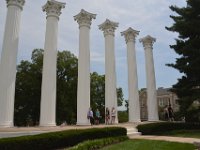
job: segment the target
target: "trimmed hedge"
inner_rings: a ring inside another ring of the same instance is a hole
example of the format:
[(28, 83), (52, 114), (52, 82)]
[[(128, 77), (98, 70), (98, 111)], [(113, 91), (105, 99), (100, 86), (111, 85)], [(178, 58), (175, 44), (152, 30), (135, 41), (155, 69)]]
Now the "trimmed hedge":
[(153, 135), (161, 133), (170, 131), (175, 130), (196, 130), (200, 129), (200, 124), (198, 123), (185, 123), (169, 122), (159, 122), (161, 123), (156, 123), (142, 124), (137, 126), (138, 131), (142, 133), (144, 135)]
[(87, 140), (104, 138), (109, 137), (126, 136), (127, 132), (126, 128), (116, 127), (111, 127), (107, 128), (98, 128), (86, 129), (70, 130), (55, 132), (46, 133), (37, 135), (30, 136), (26, 136), (11, 138), (6, 138), (0, 139), (0, 150), (47, 150), (70, 147)]
[(67, 149), (68, 150), (90, 150), (99, 149), (111, 144), (117, 143), (130, 139), (126, 136), (121, 136), (119, 137), (113, 137), (101, 139), (93, 140), (86, 141), (75, 146), (71, 148)]

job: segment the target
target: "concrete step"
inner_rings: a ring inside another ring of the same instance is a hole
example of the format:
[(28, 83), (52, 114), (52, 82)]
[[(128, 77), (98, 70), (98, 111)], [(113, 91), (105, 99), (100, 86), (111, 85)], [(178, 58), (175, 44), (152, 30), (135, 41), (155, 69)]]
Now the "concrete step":
[(127, 132), (138, 132), (137, 128), (127, 128)]
[(142, 134), (139, 132), (134, 132), (130, 133), (127, 133), (127, 136), (130, 138), (136, 136), (140, 136)]
[(141, 135), (140, 131), (139, 133), (137, 129), (138, 128), (132, 127), (127, 127), (127, 134), (128, 136), (132, 136)]

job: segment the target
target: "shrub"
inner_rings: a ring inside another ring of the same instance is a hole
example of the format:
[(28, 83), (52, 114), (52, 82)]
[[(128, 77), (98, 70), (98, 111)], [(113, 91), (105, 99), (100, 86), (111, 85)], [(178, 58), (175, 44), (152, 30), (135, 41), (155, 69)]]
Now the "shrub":
[(118, 137), (114, 137), (106, 138), (101, 139), (93, 140), (86, 141), (77, 145), (73, 147), (68, 149), (69, 150), (90, 150), (99, 149), (103, 147), (111, 144), (116, 143), (127, 140), (129, 138), (126, 136), (122, 136)]
[(126, 111), (118, 111), (118, 117), (119, 123), (129, 122), (128, 121), (128, 112)]
[(196, 122), (200, 123), (200, 106), (196, 106), (195, 108), (195, 106), (191, 106), (187, 111), (186, 116), (185, 114), (185, 118), (186, 122)]
[(144, 135), (153, 135), (161, 133), (170, 131), (175, 130), (191, 130), (200, 129), (200, 124), (198, 123), (186, 123), (164, 122), (159, 122), (161, 123), (156, 123), (142, 124), (137, 126), (138, 131), (142, 133)]
[(0, 139), (0, 150), (33, 150), (38, 149), (36, 150), (55, 149), (73, 146), (77, 144), (86, 140), (96, 139), (110, 137), (124, 136), (127, 132), (125, 128), (117, 127), (110, 127), (108, 128), (94, 128), (90, 129), (70, 130), (47, 133), (37, 135), (29, 136), (25, 136), (12, 138), (8, 138)]

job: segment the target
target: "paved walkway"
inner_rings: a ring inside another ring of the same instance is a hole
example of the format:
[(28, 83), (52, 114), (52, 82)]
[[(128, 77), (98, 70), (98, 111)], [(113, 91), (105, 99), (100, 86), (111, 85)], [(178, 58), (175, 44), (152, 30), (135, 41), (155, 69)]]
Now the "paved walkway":
[(195, 142), (200, 142), (200, 139), (196, 138), (189, 138), (179, 137), (163, 136), (154, 136), (140, 135), (136, 135), (134, 136), (129, 136), (130, 139), (140, 139), (155, 140), (169, 141), (174, 142), (188, 143), (192, 143), (193, 144)]
[(22, 127), (4, 128), (0, 128), (0, 138), (12, 137), (16, 137), (26, 135), (34, 135), (49, 132), (53, 132), (66, 130), (75, 129), (80, 129), (95, 128), (112, 127), (124, 127), (128, 129), (131, 128), (136, 129), (134, 128), (138, 125), (137, 124), (129, 123), (121, 123), (123, 124), (107, 125), (102, 124), (100, 125), (86, 126), (68, 125), (64, 126), (48, 127)]
[(20, 132), (27, 131), (47, 131), (51, 132), (54, 131), (58, 131), (74, 129), (78, 129), (95, 128), (112, 127), (132, 127), (134, 128), (139, 124), (135, 123), (119, 123), (121, 124), (104, 125), (106, 124), (95, 125), (91, 126), (91, 125), (86, 126), (70, 125), (61, 126), (49, 127), (41, 127), (37, 126), (33, 127), (20, 127), (4, 128), (0, 128), (0, 133), (3, 132), (17, 132), (22, 131)]

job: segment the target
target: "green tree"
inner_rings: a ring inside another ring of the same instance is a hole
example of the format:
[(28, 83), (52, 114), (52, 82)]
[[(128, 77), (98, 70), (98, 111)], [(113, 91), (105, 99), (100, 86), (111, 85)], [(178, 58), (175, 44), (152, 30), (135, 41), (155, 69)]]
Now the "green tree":
[[(16, 86), (15, 99), (15, 108), (14, 119), (15, 125), (19, 126), (32, 125), (38, 125), (39, 121), (40, 110), (41, 88), (42, 77), (43, 55), (44, 50), (40, 49), (35, 49), (32, 53), (31, 61), (21, 61), (17, 68)], [(73, 54), (68, 51), (58, 52), (57, 61), (57, 88), (56, 111), (56, 121), (58, 125), (65, 121), (69, 124), (76, 124), (77, 104), (77, 90), (78, 68), (78, 60)], [(104, 116), (105, 98), (105, 75), (99, 75), (95, 72), (91, 74), (91, 105), (94, 111), (97, 107), (101, 111), (101, 115)], [(122, 105), (123, 97), (122, 89), (118, 87), (117, 91), (118, 99), (118, 105), (120, 106)]]
[(117, 91), (117, 100), (118, 106), (122, 106), (124, 99), (123, 91), (121, 87), (120, 87), (116, 89)]
[(92, 74), (91, 72), (91, 81), (90, 85), (91, 89), (90, 95), (91, 99), (91, 108), (93, 109), (94, 113), (97, 108), (98, 108), (102, 117), (102, 121), (104, 117), (105, 101), (105, 75), (98, 75), (98, 73), (97, 72), (93, 72)]
[(127, 113), (129, 112), (129, 101), (127, 100), (125, 100), (125, 105)]
[[(96, 72), (92, 72), (94, 73), (91, 73), (91, 96), (90, 94), (91, 98), (91, 106), (94, 111), (98, 108), (100, 112), (102, 117), (101, 121), (103, 122), (105, 118), (104, 119), (105, 115), (105, 75), (100, 75)], [(116, 90), (117, 96), (118, 106), (122, 106), (124, 100), (122, 88), (117, 88)]]
[(61, 51), (63, 52), (58, 52), (57, 67), (57, 96), (56, 115), (57, 123), (59, 124), (65, 121), (69, 124), (74, 124), (76, 123), (77, 101), (77, 89), (78, 69), (78, 59), (72, 54), (68, 51)]
[(32, 62), (26, 61), (21, 61), (17, 68), (15, 98), (15, 107), (14, 120), (15, 124), (20, 126), (29, 124), (30, 125), (34, 125), (38, 124), (39, 120), (40, 106), (41, 88), (42, 74), (43, 54), (43, 50), (41, 49), (34, 49), (32, 53)]
[[(20, 126), (29, 124), (30, 125), (37, 125), (39, 121), (40, 108), (41, 90), (42, 75), (43, 53), (43, 49), (35, 49), (32, 53), (31, 61), (21, 61), (17, 68), (16, 86), (15, 99), (15, 114), (14, 121), (16, 125)], [(74, 55), (67, 51), (63, 51), (58, 53), (57, 66), (57, 90), (56, 113), (56, 120), (59, 125), (62, 121), (66, 121), (69, 123), (76, 123), (76, 106), (77, 84), (78, 60)]]
[(174, 23), (171, 27), (166, 27), (166, 29), (173, 32), (177, 32), (179, 34), (175, 45), (170, 45), (170, 48), (174, 49), (174, 51), (181, 56), (177, 58), (175, 64), (167, 64), (170, 66), (180, 71), (183, 75), (173, 87), (173, 91), (178, 95), (180, 104), (180, 110), (182, 114), (186, 117), (186, 121), (200, 121), (200, 107), (193, 107), (194, 103), (200, 102), (200, 66), (199, 68), (200, 62), (200, 6), (200, 0), (187, 0), (187, 6), (180, 8), (176, 6), (170, 6), (170, 9), (174, 12), (178, 14), (177, 16), (169, 16), (173, 19)]

